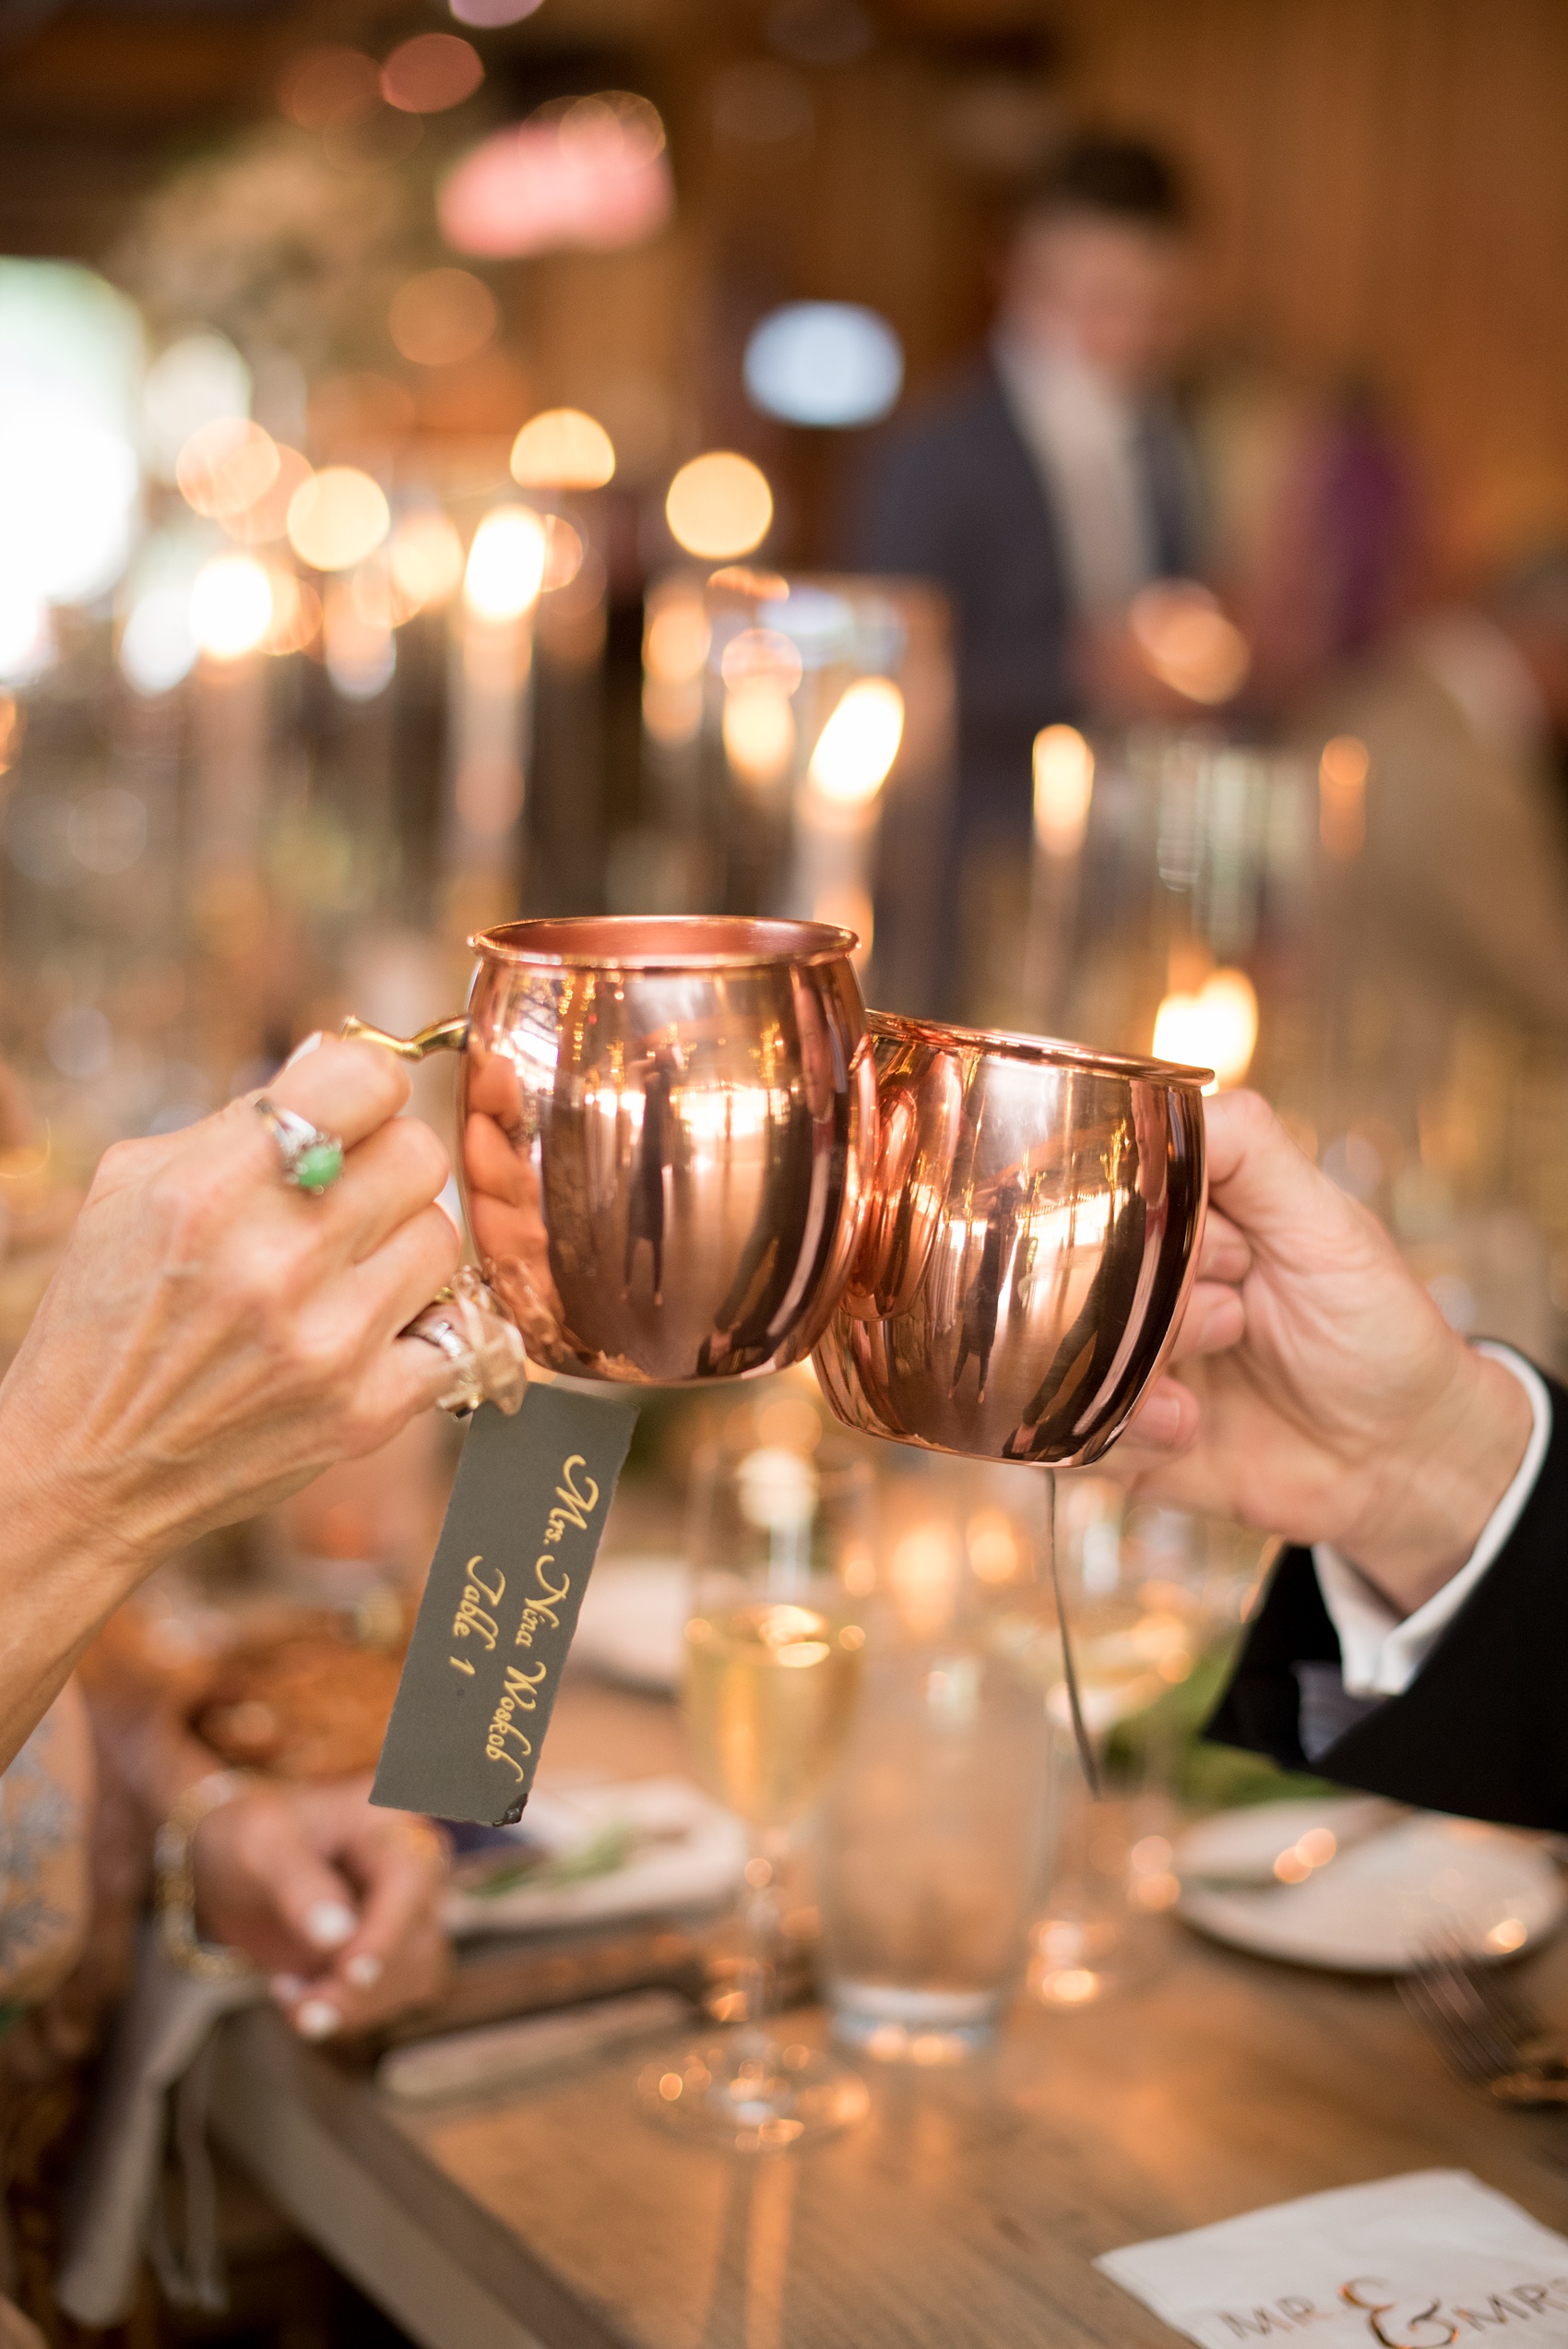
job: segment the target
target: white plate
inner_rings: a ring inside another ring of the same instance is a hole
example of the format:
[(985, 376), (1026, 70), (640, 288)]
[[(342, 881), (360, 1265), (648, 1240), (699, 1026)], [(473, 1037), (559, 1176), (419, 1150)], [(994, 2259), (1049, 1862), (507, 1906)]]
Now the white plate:
[(1240, 1889), (1245, 1879), (1262, 1889), (1276, 1889), (1275, 1862), (1308, 1833), (1331, 1833), (1343, 1854), (1372, 1833), (1384, 1831), (1412, 1816), (1408, 1807), (1375, 1796), (1352, 1795), (1340, 1798), (1317, 1797), (1243, 1806), (1217, 1813), (1189, 1829), (1178, 1841), (1173, 1864), (1184, 1882), (1194, 1878), (1224, 1878), (1226, 1890)]
[(653, 1692), (672, 1693), (678, 1688), (683, 1662), (684, 1628), (688, 1608), (688, 1568), (680, 1557), (654, 1557), (606, 1560), (597, 1567), (587, 1587), (571, 1654), (574, 1662), (624, 1686)]
[(565, 1857), (613, 1828), (629, 1828), (637, 1840), (630, 1856), (620, 1866), (573, 1881), (522, 1885), (492, 1897), (454, 1888), (446, 1896), (445, 1922), (455, 1937), (544, 1931), (660, 1914), (716, 1907), (736, 1897), (748, 1853), (745, 1832), (740, 1822), (686, 1780), (668, 1777), (621, 1783), (555, 1780), (537, 1787), (519, 1835)]
[(1207, 1820), (1176, 1845), (1175, 1868), (1187, 1873), (1177, 1914), (1217, 1939), (1270, 1957), (1356, 1973), (1408, 1972), (1436, 1944), (1448, 1940), (1482, 1958), (1511, 1955), (1538, 1941), (1560, 1923), (1568, 1902), (1562, 1877), (1536, 1839), (1524, 1833), (1433, 1814), (1413, 1813), (1348, 1848), (1301, 1883), (1254, 1890), (1217, 1889), (1192, 1879), (1195, 1868), (1245, 1871), (1265, 1853), (1278, 1854), (1313, 1827), (1326, 1827), (1338, 1835), (1364, 1810), (1364, 1799), (1261, 1805)]

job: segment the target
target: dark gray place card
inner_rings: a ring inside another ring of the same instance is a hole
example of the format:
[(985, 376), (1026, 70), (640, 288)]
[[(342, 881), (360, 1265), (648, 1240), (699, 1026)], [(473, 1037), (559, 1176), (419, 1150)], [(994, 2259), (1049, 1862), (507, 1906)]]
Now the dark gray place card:
[(569, 1645), (636, 1416), (636, 1405), (610, 1391), (601, 1399), (555, 1386), (531, 1383), (516, 1416), (481, 1405), (469, 1425), (451, 1500), (409, 1649), (371, 1796), (378, 1805), (457, 1820), (501, 1825), (519, 1818), (533, 1781)]

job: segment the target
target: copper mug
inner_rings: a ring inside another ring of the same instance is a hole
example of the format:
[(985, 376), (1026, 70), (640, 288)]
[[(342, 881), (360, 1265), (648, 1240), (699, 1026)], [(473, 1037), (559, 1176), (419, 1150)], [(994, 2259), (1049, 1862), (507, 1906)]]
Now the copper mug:
[(462, 1053), (458, 1106), (461, 1191), (484, 1286), (472, 1275), (411, 1327), (451, 1351), (460, 1372), (454, 1408), (488, 1397), (514, 1409), (522, 1387), (521, 1350), (536, 1365), (581, 1377), (628, 1384), (688, 1385), (762, 1374), (807, 1357), (824, 1330), (857, 1246), (876, 1151), (875, 1085), (849, 932), (807, 923), (719, 918), (590, 918), (513, 922), (470, 939), (481, 960), (466, 1013), (401, 1040), (350, 1019), (343, 1030), (415, 1061), (440, 1048)]
[(1094, 1461), (1114, 1442), (1168, 1356), (1195, 1271), (1207, 1190), (1202, 1091), (1211, 1072), (1158, 1062), (1106, 1056), (1051, 1041), (989, 1034), (873, 1012), (869, 1025), (877, 1074), (880, 1146), (873, 1196), (843, 1294), (814, 1355), (820, 1382), (837, 1416), (851, 1427), (905, 1443), (990, 1460), (1071, 1466)]

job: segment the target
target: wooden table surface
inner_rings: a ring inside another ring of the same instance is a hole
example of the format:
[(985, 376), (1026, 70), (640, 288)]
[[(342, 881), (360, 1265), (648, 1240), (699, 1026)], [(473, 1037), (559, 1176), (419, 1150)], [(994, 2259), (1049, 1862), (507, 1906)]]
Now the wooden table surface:
[[(1171, 2332), (1090, 2266), (1097, 2253), (1315, 2190), (1423, 2167), (1466, 2167), (1568, 2232), (1568, 2117), (1503, 2112), (1448, 2079), (1388, 1985), (1275, 1965), (1208, 1946), (1172, 1922), (1159, 1926), (1158, 1967), (1146, 1987), (1073, 2013), (1021, 2005), (994, 2055), (948, 2073), (866, 2066), (873, 2103), (865, 2126), (811, 2154), (745, 2160), (688, 2147), (636, 2112), (630, 2083), (645, 2055), (623, 2050), (519, 2092), (412, 2114), (291, 2039), (273, 2014), (232, 2021), (220, 2059), (218, 2118), (227, 2140), (315, 2238), (432, 2349), (1046, 2349), (1170, 2343)], [(679, 1767), (679, 1724), (670, 1709), (580, 1686), (564, 1693), (551, 1762), (602, 1761), (618, 1771)], [(1550, 2015), (1568, 2016), (1568, 1947), (1529, 1961), (1531, 1989)], [(820, 2040), (823, 2018), (808, 2013), (790, 2026)]]

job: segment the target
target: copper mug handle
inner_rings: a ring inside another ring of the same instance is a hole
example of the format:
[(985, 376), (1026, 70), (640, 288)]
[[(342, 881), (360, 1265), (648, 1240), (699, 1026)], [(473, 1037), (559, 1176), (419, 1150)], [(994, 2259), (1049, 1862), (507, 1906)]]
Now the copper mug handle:
[[(445, 1353), (453, 1365), (453, 1381), (439, 1400), (439, 1408), (457, 1415), (467, 1414), (487, 1401), (510, 1416), (521, 1407), (528, 1381), (526, 1354), (520, 1331), (479, 1271), (465, 1264), (435, 1299), (414, 1318), (400, 1334), (420, 1339)], [(437, 1021), (407, 1039), (396, 1036), (350, 1015), (340, 1030), (343, 1039), (374, 1044), (405, 1062), (419, 1063), (439, 1050), (464, 1051), (470, 1025), (466, 1015)]]

